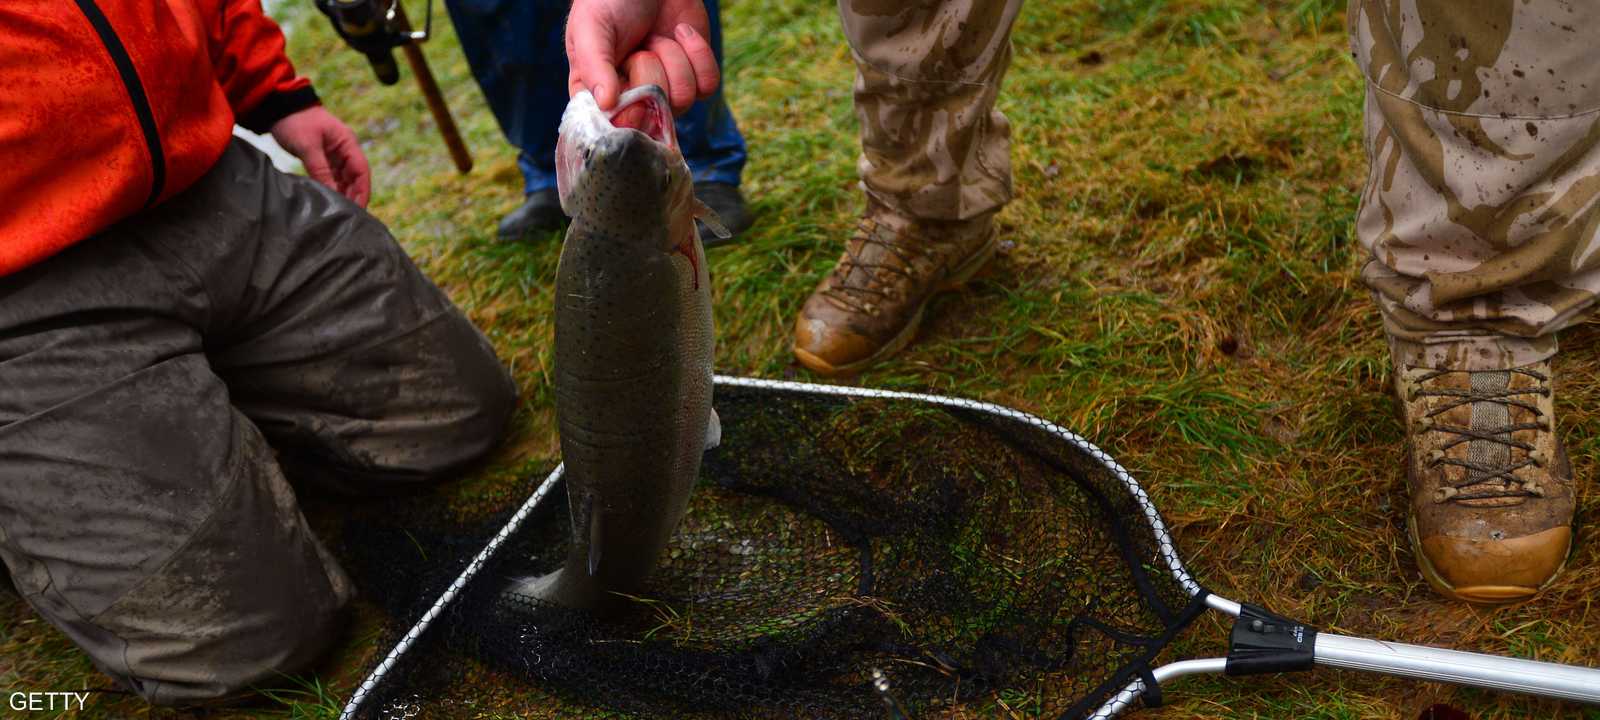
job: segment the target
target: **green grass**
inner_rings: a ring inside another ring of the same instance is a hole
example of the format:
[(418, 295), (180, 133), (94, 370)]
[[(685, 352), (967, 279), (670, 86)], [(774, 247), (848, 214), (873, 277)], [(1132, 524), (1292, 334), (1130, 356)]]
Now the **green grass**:
[[(1387, 398), (1388, 364), (1375, 309), (1355, 276), (1363, 257), (1351, 227), (1364, 170), (1359, 134), (1362, 91), (1343, 36), (1343, 2), (1332, 0), (1060, 0), (1026, 5), (1015, 34), (1015, 60), (999, 104), (1013, 123), (1017, 199), (1000, 215), (1008, 249), (967, 291), (937, 301), (915, 346), (856, 382), (888, 388), (930, 389), (1000, 402), (1056, 420), (1101, 444), (1140, 477), (1172, 525), (1193, 570), (1210, 587), (1337, 632), (1600, 665), (1600, 550), (1585, 541), (1562, 579), (1533, 603), (1480, 610), (1439, 599), (1422, 583), (1404, 539), (1401, 435)], [(376, 171), (373, 208), (419, 262), (485, 330), (523, 389), (515, 435), (488, 468), (460, 483), (452, 501), (461, 509), (515, 502), (527, 489), (519, 480), (554, 458), (550, 306), (558, 238), (512, 247), (493, 241), (494, 222), (521, 200), (515, 160), (471, 79), (447, 22), (426, 50), (479, 164), (468, 176), (456, 175), (409, 78), (393, 89), (376, 85), (362, 58), (340, 46), (319, 15), (295, 7), (290, 52), (332, 108), (361, 134)], [(721, 372), (806, 378), (787, 352), (793, 314), (834, 260), (859, 208), (850, 60), (830, 2), (726, 2), (728, 97), (752, 149), (745, 185), (759, 222), (738, 246), (712, 251)], [(1143, 718), (1411, 718), (1436, 701), (1464, 707), (1476, 718), (1597, 717), (1550, 703), (1357, 674), (1322, 672), (1248, 682), (1224, 678), (1188, 678), (1167, 689), (1168, 706)], [(0, 690), (103, 688), (109, 684), (65, 640), (12, 600), (0, 600)], [(1561, 423), (1579, 481), (1581, 521), (1596, 512), (1590, 483), (1600, 439), (1600, 350), (1588, 325), (1569, 331), (1558, 366)], [(207, 717), (327, 717), (372, 659), (371, 630), (354, 633), (307, 684), (287, 683), (263, 708)], [(125, 696), (97, 693), (85, 718), (164, 716)], [(1177, 650), (1192, 656), (1219, 652), (1226, 628), (1208, 619)], [(1029, 696), (996, 697), (994, 717), (1025, 717)]]

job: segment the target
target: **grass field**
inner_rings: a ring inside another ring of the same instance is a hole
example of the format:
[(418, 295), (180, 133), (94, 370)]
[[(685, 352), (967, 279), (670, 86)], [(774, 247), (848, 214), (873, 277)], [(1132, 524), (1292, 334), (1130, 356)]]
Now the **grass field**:
[[(1442, 601), (1422, 582), (1405, 541), (1401, 434), (1388, 396), (1389, 368), (1375, 309), (1355, 276), (1363, 257), (1351, 227), (1362, 177), (1359, 76), (1348, 56), (1339, 0), (1058, 0), (1028, 4), (1014, 35), (1016, 57), (999, 104), (1013, 122), (1017, 199), (1002, 213), (1005, 253), (967, 291), (938, 300), (916, 346), (855, 382), (887, 388), (933, 390), (999, 402), (1059, 421), (1106, 447), (1150, 489), (1200, 580), (1223, 595), (1262, 604), (1330, 631), (1600, 666), (1600, 548), (1584, 536), (1563, 577), (1535, 601), (1495, 610)], [(331, 107), (363, 137), (375, 170), (373, 211), (485, 331), (516, 375), (524, 396), (514, 435), (488, 468), (456, 486), (459, 503), (506, 502), (526, 491), (520, 479), (556, 456), (551, 380), (551, 295), (559, 238), (528, 245), (496, 244), (493, 225), (521, 200), (515, 161), (470, 76), (441, 9), (427, 53), (479, 163), (470, 175), (456, 175), (409, 78), (393, 89), (377, 85), (361, 57), (342, 47), (310, 5), (289, 12), (290, 53)], [(752, 151), (744, 185), (759, 219), (740, 245), (712, 251), (721, 372), (807, 379), (788, 353), (792, 316), (835, 258), (859, 208), (850, 61), (831, 2), (730, 0), (724, 4), (728, 97)], [(1140, 718), (1413, 718), (1433, 703), (1450, 703), (1475, 718), (1600, 717), (1571, 706), (1332, 671), (1271, 680), (1187, 679), (1167, 688), (1168, 706)], [(0, 691), (105, 688), (110, 682), (15, 599), (0, 599)], [(1582, 496), (1580, 524), (1598, 510), (1592, 485), (1600, 439), (1600, 336), (1586, 324), (1567, 333), (1557, 365), (1557, 411)], [(262, 709), (204, 717), (331, 718), (373, 653), (359, 628), (308, 685), (292, 685)], [(98, 692), (84, 718), (164, 717), (133, 698)], [(1226, 640), (1223, 624), (1205, 621), (1178, 650), (1190, 655), (1215, 654)]]

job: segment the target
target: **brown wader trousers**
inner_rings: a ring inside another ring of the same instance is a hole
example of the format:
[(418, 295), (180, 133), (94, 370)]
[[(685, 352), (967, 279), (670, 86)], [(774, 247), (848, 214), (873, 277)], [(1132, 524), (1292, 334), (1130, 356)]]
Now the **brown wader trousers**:
[[(1600, 3), (1577, 0), (1351, 0), (1349, 18), (1354, 54), (1368, 81), (1365, 133), (1372, 168), (1358, 220), (1358, 236), (1373, 255), (1362, 275), (1382, 308), (1385, 326), (1400, 360), (1415, 365), (1490, 368), (1525, 365), (1555, 353), (1555, 331), (1588, 317), (1600, 292), (1600, 56), (1593, 36), (1600, 27)], [(1010, 58), (1009, 33), (1022, 2), (839, 0), (840, 14), (858, 66), (855, 95), (863, 148), (858, 167), (868, 198), (904, 218), (966, 221), (997, 210), (1012, 197), (1008, 123), (993, 105)]]
[(306, 665), (332, 638), (351, 589), (342, 571), (307, 527), (285, 475), (350, 494), (426, 483), (476, 460), (498, 443), (515, 403), (515, 388), (484, 338), (415, 267), (379, 222), (335, 193), (308, 179), (278, 174), (261, 154), (236, 141), (207, 175), (182, 194), (32, 267), (0, 279), (0, 556), (26, 602), (87, 652), (96, 665), (154, 703), (173, 704), (220, 698)]
[(1555, 332), (1588, 317), (1600, 292), (1600, 2), (1589, 0), (1352, 0), (1348, 16), (1354, 54), (1367, 80), (1365, 136), (1371, 169), (1358, 220), (1358, 235), (1372, 256), (1362, 275), (1378, 301), (1398, 362), (1424, 367), (1486, 370), (1521, 366), (1547, 358), (1556, 351)]
[(855, 106), (861, 129), (862, 153), (857, 164), (863, 187), (870, 200), (902, 218), (940, 221), (969, 220), (993, 214), (1013, 197), (1008, 122), (994, 105), (1011, 56), (1010, 34), (1023, 0), (944, 0), (910, 3), (899, 0), (838, 0), (841, 20), (856, 63)]

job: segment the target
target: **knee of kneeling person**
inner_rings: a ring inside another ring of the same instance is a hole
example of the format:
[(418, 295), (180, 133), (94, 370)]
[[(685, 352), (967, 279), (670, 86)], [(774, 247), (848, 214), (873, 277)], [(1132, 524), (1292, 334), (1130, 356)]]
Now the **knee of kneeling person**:
[(461, 368), (460, 374), (445, 382), (435, 381), (430, 389), (412, 391), (425, 394), (418, 410), (387, 423), (391, 432), (371, 437), (363, 453), (372, 462), (368, 473), (402, 484), (434, 482), (449, 479), (483, 460), (499, 446), (507, 433), (518, 402), (517, 390), (507, 370), (501, 366), (490, 352), (483, 360)]
[(475, 378), (465, 378), (447, 402), (450, 410), (443, 412), (427, 437), (419, 439), (423, 451), (417, 455), (413, 471), (428, 479), (445, 479), (481, 461), (499, 447), (508, 432), (518, 399), (516, 388), (508, 372), (496, 362), (490, 367), (484, 367)]

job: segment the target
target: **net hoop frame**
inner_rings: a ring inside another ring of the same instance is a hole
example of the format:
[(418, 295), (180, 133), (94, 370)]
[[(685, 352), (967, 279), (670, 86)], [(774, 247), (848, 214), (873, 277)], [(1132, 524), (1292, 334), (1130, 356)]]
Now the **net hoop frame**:
[[(1529, 694), (1600, 706), (1600, 669), (1392, 642), (1323, 632), (1316, 634), (1312, 652), (1314, 665)], [(1207, 608), (1238, 618), (1245, 609), (1240, 603), (1206, 591), (1187, 571), (1172, 539), (1152, 500), (1129, 472), (1096, 445), (1061, 426), (1028, 413), (993, 403), (932, 394), (732, 376), (714, 375), (715, 386), (764, 389), (855, 398), (907, 400), (989, 414), (1029, 424), (1067, 442), (1102, 464), (1141, 506), (1145, 520), (1156, 539), (1167, 569), (1183, 590)], [(375, 689), (511, 536), (515, 534), (559, 482), (565, 465), (558, 465), (359, 685), (340, 714), (340, 720), (354, 720)], [(1105, 720), (1120, 715), (1144, 699), (1159, 700), (1159, 689), (1166, 681), (1193, 674), (1227, 673), (1233, 650), (1228, 657), (1186, 659), (1155, 667), (1131, 681), (1088, 716), (1093, 720)]]

